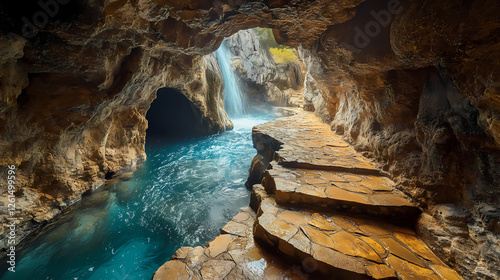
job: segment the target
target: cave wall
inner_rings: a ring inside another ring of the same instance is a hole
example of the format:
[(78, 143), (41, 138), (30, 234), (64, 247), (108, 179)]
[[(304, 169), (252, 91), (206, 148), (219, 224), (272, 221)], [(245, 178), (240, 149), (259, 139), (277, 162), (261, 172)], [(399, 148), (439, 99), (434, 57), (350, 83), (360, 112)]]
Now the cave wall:
[[(389, 11), (389, 7), (374, 1), (361, 4), (355, 17), (341, 24), (329, 27), (312, 47), (301, 49), (301, 56), (308, 68), (306, 79), (305, 108), (314, 111), (336, 131), (368, 156), (378, 160), (379, 166), (399, 183), (399, 188), (409, 195), (425, 211), (416, 227), (437, 253), (469, 279), (495, 279), (500, 273), (495, 263), (499, 262), (500, 188), (498, 126), (498, 81), (500, 77), (498, 59), (499, 33), (494, 14), (498, 14), (499, 3), (491, 1), (458, 2), (454, 1), (403, 1), (385, 28), (380, 26), (369, 31), (373, 37), (367, 36), (366, 27), (377, 21), (371, 12)], [(368, 39), (363, 41), (360, 29)]]
[(32, 228), (50, 218), (85, 191), (102, 185), (106, 173), (132, 167), (144, 159), (145, 115), (157, 89), (166, 86), (178, 89), (204, 113), (216, 132), (230, 127), (230, 122), (220, 111), (221, 104), (214, 106), (206, 71), (209, 62), (202, 57), (216, 50), (223, 39), (241, 30), (260, 26), (272, 28), (277, 42), (298, 48), (306, 69), (304, 88), (304, 108), (313, 111), (358, 149), (379, 162), (381, 168), (399, 182), (399, 188), (412, 197), (424, 211), (417, 228), (429, 245), (448, 263), (469, 279), (496, 279), (499, 274), (499, 195), (500, 99), (498, 94), (500, 77), (498, 16), (500, 8), (497, 0), (459, 1), (402, 0), (308, 1), (277, 0), (261, 1), (236, 0), (196, 1), (157, 0), (153, 1), (81, 1), (70, 16), (51, 19), (33, 38), (21, 39), (20, 15), (1, 8), (0, 63), (0, 138), (2, 167), (13, 163), (19, 167), (18, 186), (19, 207), (24, 208), (21, 227)]
[[(0, 82), (1, 87), (0, 120), (0, 164), (4, 172), (7, 165), (17, 165), (16, 186), (16, 206), (19, 223), (16, 231), (17, 241), (45, 223), (80, 198), (83, 193), (101, 187), (111, 175), (134, 170), (146, 157), (144, 149), (147, 124), (145, 115), (159, 88), (167, 86), (176, 88), (188, 98), (201, 114), (207, 134), (214, 133), (232, 128), (232, 123), (223, 109), (222, 78), (217, 61), (208, 51), (190, 52), (175, 44), (200, 44), (206, 47), (203, 38), (195, 42), (191, 40), (169, 43), (149, 20), (157, 24), (159, 19), (152, 19), (140, 12), (141, 7), (129, 2), (114, 2), (104, 5), (98, 1), (87, 1), (72, 20), (50, 22), (32, 38), (22, 38), (21, 26), (9, 26), (17, 21), (4, 17), (1, 25)], [(8, 204), (7, 188), (1, 190), (0, 201), (4, 205)], [(5, 249), (7, 230), (0, 234), (0, 247)], [(4, 213), (1, 220), (6, 223), (8, 216)], [(175, 33), (184, 29), (181, 23)]]
[(198, 75), (200, 80), (196, 85), (188, 88), (161, 88), (157, 91), (153, 102), (147, 112), (146, 116), (148, 124), (147, 136), (157, 141), (172, 139), (183, 139), (190, 137), (209, 135), (218, 133), (223, 129), (232, 129), (233, 125), (226, 112), (222, 101), (224, 98), (223, 76), (215, 54), (203, 56), (203, 67)]

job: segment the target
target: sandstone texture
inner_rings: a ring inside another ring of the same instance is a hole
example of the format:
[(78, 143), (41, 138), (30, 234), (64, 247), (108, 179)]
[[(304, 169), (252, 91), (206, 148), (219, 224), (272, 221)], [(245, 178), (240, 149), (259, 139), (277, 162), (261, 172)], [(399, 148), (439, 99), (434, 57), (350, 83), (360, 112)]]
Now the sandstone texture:
[[(4, 22), (0, 42), (2, 46), (1, 59), (0, 147), (2, 174), (6, 175), (7, 165), (16, 165), (16, 212), (19, 222), (16, 232), (19, 240), (80, 198), (83, 193), (102, 186), (106, 180), (117, 174), (134, 170), (146, 157), (144, 149), (147, 125), (146, 113), (159, 88), (168, 86), (182, 92), (200, 113), (200, 122), (204, 123), (201, 133), (210, 134), (232, 128), (232, 124), (223, 108), (222, 77), (215, 55), (205, 52), (186, 54), (186, 50), (168, 45), (148, 20), (157, 22), (146, 15), (136, 16), (139, 11), (129, 3), (110, 3), (105, 6), (89, 1), (86, 6), (79, 7), (78, 12), (67, 21), (59, 20), (50, 24), (30, 40), (6, 31), (18, 32), (15, 26), (7, 29)], [(4, 223), (7, 216), (7, 188), (2, 188), (0, 196), (2, 207), (1, 219)], [(6, 231), (1, 233), (0, 248), (6, 248)], [(72, 12), (61, 6), (60, 13)], [(15, 23), (17, 19), (7, 18), (10, 23)]]
[[(180, 248), (170, 260), (157, 270), (153, 279), (297, 279), (463, 279), (460, 275), (441, 261), (417, 235), (412, 228), (416, 221), (416, 216), (411, 214), (420, 211), (407, 198), (395, 189), (395, 183), (380, 174), (365, 175), (373, 172), (370, 162), (351, 149), (348, 144), (335, 135), (329, 135), (330, 142), (317, 142), (317, 135), (331, 133), (327, 126), (311, 113), (303, 112), (294, 116), (282, 118), (254, 128), (255, 144), (262, 150), (270, 141), (262, 140), (269, 137), (281, 143), (281, 148), (276, 151), (262, 184), (254, 184), (252, 191), (251, 208), (244, 208), (221, 230), (222, 234), (203, 248)], [(356, 167), (345, 171), (344, 162), (353, 160), (354, 157), (358, 163)], [(300, 161), (287, 161), (281, 158), (285, 154), (297, 157)], [(281, 261), (272, 261), (264, 256), (270, 253), (279, 256)], [(250, 274), (249, 267), (258, 268), (255, 274)], [(316, 153), (309, 157), (303, 157), (311, 152), (312, 147)], [(283, 261), (288, 264), (285, 269), (281, 268)], [(325, 165), (320, 164), (317, 160), (324, 160)], [(339, 149), (334, 153), (330, 153), (332, 149)], [(335, 203), (328, 203), (331, 198)], [(342, 172), (334, 170), (338, 167)]]
[[(332, 130), (342, 135), (359, 151), (364, 151), (364, 155), (378, 160), (378, 166), (398, 182), (398, 188), (411, 197), (426, 213), (420, 221), (419, 232), (428, 241), (430, 246), (463, 274), (472, 279), (496, 279), (500, 272), (495, 264), (499, 262), (498, 232), (499, 214), (499, 166), (500, 158), (498, 136), (498, 97), (500, 76), (498, 58), (493, 53), (498, 52), (498, 29), (494, 23), (500, 7), (495, 1), (474, 1), (458, 4), (452, 1), (401, 1), (400, 9), (392, 14), (390, 24), (371, 29), (373, 37), (366, 35), (366, 28), (378, 21), (373, 14), (389, 11), (389, 1), (366, 1), (359, 6), (355, 17), (341, 24), (330, 26), (312, 48), (302, 47), (300, 52), (308, 70), (305, 80), (304, 108), (313, 111), (331, 126)], [(451, 216), (443, 216), (441, 208), (450, 209)], [(367, 40), (359, 39), (359, 30), (364, 31)]]
[[(393, 180), (397, 189), (412, 199), (412, 203), (425, 211), (418, 221), (417, 232), (442, 259), (468, 279), (497, 279), (499, 274), (500, 196), (500, 139), (500, 81), (498, 17), (500, 2), (492, 0), (455, 1), (408, 0), (302, 1), (281, 0), (259, 1), (244, 0), (188, 1), (165, 0), (103, 1), (88, 0), (59, 4), (58, 13), (39, 26), (37, 34), (23, 34), (23, 16), (32, 21), (33, 15), (42, 9), (35, 1), (5, 1), (0, 4), (0, 157), (3, 175), (8, 164), (16, 164), (18, 172), (16, 178), (20, 235), (24, 235), (52, 217), (87, 191), (102, 185), (105, 180), (121, 170), (131, 170), (145, 158), (144, 147), (147, 126), (146, 113), (158, 89), (164, 87), (175, 88), (187, 96), (200, 111), (211, 132), (222, 131), (232, 126), (222, 110), (220, 87), (210, 83), (216, 80), (205, 56), (217, 49), (223, 39), (241, 30), (256, 27), (272, 28), (276, 42), (298, 48), (305, 71), (303, 108), (313, 112), (364, 155), (377, 161), (373, 165)], [(252, 166), (259, 166), (262, 174), (273, 159), (271, 150), (259, 155)], [(5, 193), (1, 193), (1, 203), (5, 204)], [(277, 140), (269, 140), (272, 145), (280, 145)]]
[(259, 245), (254, 242), (253, 231), (253, 225), (256, 218), (256, 213), (249, 207), (241, 209), (239, 213), (221, 230), (222, 234), (207, 244), (203, 247), (199, 246), (194, 248), (190, 247), (182, 247), (172, 256), (171, 261), (167, 262), (157, 270), (153, 277), (154, 280), (171, 279), (281, 279), (296, 279), (303, 280), (308, 279), (303, 273), (298, 265), (295, 270), (275, 256), (261, 249)]

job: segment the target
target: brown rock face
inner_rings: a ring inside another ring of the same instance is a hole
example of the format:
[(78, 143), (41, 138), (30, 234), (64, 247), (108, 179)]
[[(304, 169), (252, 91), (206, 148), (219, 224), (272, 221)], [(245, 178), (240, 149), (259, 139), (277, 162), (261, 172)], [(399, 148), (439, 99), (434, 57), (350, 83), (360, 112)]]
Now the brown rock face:
[[(322, 35), (312, 50), (304, 48), (301, 54), (308, 67), (306, 79), (305, 108), (313, 111), (331, 124), (332, 128), (370, 156), (378, 159), (381, 167), (401, 183), (400, 188), (435, 218), (422, 219), (419, 228), (433, 249), (439, 251), (451, 263), (461, 268), (461, 272), (469, 278), (495, 279), (500, 272), (490, 264), (499, 260), (490, 251), (499, 252), (497, 232), (499, 191), (496, 187), (499, 183), (498, 165), (500, 157), (495, 125), (498, 121), (498, 60), (491, 51), (498, 48), (497, 32), (492, 11), (499, 11), (499, 4), (482, 0), (457, 5), (451, 1), (419, 1), (403, 2), (392, 12), (388, 1), (367, 1), (358, 7), (358, 12), (351, 20), (329, 27)], [(459, 223), (443, 218), (435, 208), (450, 204), (465, 217)], [(386, 27), (381, 24), (383, 14), (387, 20)]]
[[(69, 204), (79, 199), (82, 193), (99, 187), (114, 174), (132, 170), (145, 159), (144, 146), (147, 126), (146, 113), (156, 96), (156, 91), (162, 87), (171, 87), (184, 94), (196, 109), (203, 127), (199, 133), (210, 134), (232, 128), (232, 124), (224, 110), (222, 100), (222, 78), (217, 61), (213, 55), (201, 55), (166, 43), (145, 18), (136, 16), (139, 12), (136, 7), (123, 3), (114, 3), (104, 7), (94, 2), (88, 2), (70, 23), (60, 20), (49, 24), (28, 41), (15, 34), (2, 35), (0, 42), (3, 46), (0, 54), (2, 99), (0, 114), (1, 166), (17, 165), (16, 183), (17, 209), (20, 222), (17, 233), (20, 238), (56, 215)], [(4, 34), (10, 31), (21, 33), (15, 26), (7, 28), (4, 23)], [(1, 200), (7, 206), (7, 190), (3, 188)], [(199, 44), (190, 41), (187, 35), (187, 45)]]
[[(499, 222), (500, 104), (499, 91), (500, 81), (498, 17), (500, 4), (493, 0), (457, 1), (403, 0), (273, 1), (176, 1), (172, 0), (138, 1), (91, 1), (61, 4), (59, 13), (37, 28), (40, 32), (26, 40), (8, 33), (24, 34), (22, 17), (32, 20), (33, 14), (41, 9), (37, 4), (15, 9), (19, 3), (0, 4), (0, 90), (0, 125), (1, 165), (14, 164), (19, 168), (16, 179), (18, 204), (23, 209), (21, 227), (25, 233), (53, 216), (82, 193), (103, 184), (106, 177), (120, 170), (132, 169), (145, 158), (144, 147), (147, 124), (145, 116), (158, 88), (167, 87), (178, 89), (197, 107), (213, 132), (231, 127), (227, 117), (220, 113), (221, 103), (214, 94), (206, 59), (201, 57), (217, 49), (222, 39), (240, 30), (259, 26), (272, 28), (277, 42), (299, 47), (302, 60), (306, 66), (304, 108), (313, 111), (366, 155), (378, 160), (382, 168), (398, 183), (398, 187), (425, 211), (417, 228), (431, 248), (465, 276), (472, 279), (497, 279), (499, 274)], [(178, 265), (167, 269), (179, 270)]]

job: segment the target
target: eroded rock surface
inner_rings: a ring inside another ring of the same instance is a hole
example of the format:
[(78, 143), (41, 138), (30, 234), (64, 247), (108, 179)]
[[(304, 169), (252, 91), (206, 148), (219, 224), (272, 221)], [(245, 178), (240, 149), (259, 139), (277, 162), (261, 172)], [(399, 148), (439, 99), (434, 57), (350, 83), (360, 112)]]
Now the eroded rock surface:
[[(498, 263), (499, 208), (500, 116), (498, 42), (498, 18), (500, 3), (494, 0), (457, 1), (453, 0), (378, 1), (374, 0), (260, 1), (175, 1), (171, 0), (143, 1), (70, 1), (33, 36), (26, 40), (8, 33), (22, 34), (22, 16), (30, 19), (40, 8), (36, 1), (3, 1), (0, 10), (0, 131), (1, 165), (16, 164), (19, 170), (17, 198), (27, 224), (18, 226), (31, 228), (50, 218), (85, 191), (100, 185), (116, 171), (131, 168), (144, 159), (145, 115), (157, 89), (168, 86), (182, 91), (208, 116), (214, 116), (217, 107), (203, 98), (210, 85), (205, 83), (202, 56), (214, 51), (223, 39), (241, 30), (258, 26), (272, 28), (277, 42), (299, 48), (301, 59), (305, 63), (304, 108), (313, 111), (359, 150), (381, 163), (381, 169), (389, 173), (407, 195), (427, 213), (420, 220), (418, 229), (436, 252), (441, 251), (446, 260), (471, 279), (496, 279), (500, 273)], [(214, 117), (213, 128), (222, 131), (228, 122)], [(439, 209), (450, 206), (460, 215), (444, 216)]]
[(240, 209), (242, 210), (221, 230), (222, 234), (212, 241), (203, 247), (182, 247), (172, 256), (172, 260), (166, 263), (158, 269), (153, 277), (154, 280), (173, 279), (258, 279), (264, 280), (271, 279), (292, 279), (303, 280), (307, 279), (299, 267), (294, 270), (275, 256), (263, 250), (254, 242), (253, 233), (253, 226), (256, 216), (255, 212), (249, 207)]
[[(251, 208), (245, 208), (221, 230), (222, 234), (204, 247), (179, 249), (173, 257), (156, 272), (154, 279), (176, 279), (175, 274), (166, 275), (166, 271), (181, 271), (181, 275), (187, 279), (232, 279), (306, 279), (461, 279), (460, 275), (441, 261), (417, 235), (412, 228), (416, 221), (414, 213), (419, 211), (407, 198), (395, 189), (395, 183), (380, 175), (366, 175), (366, 167), (371, 164), (340, 139), (332, 137), (330, 142), (318, 142), (315, 138), (318, 134), (331, 132), (322, 130), (327, 126), (311, 113), (303, 112), (294, 116), (283, 118), (254, 128), (255, 144), (263, 150), (265, 143), (258, 140), (271, 138), (280, 143), (262, 184), (255, 184), (252, 189)], [(241, 264), (241, 255), (256, 254), (260, 255), (273, 254), (289, 265), (283, 270), (280, 262), (264, 261), (260, 274), (250, 274), (245, 269), (255, 258)], [(315, 150), (312, 157), (302, 158), (302, 162), (310, 164), (299, 168), (280, 158), (281, 151), (299, 157), (311, 152), (312, 146)], [(341, 168), (344, 160), (351, 160), (354, 156), (364, 165), (341, 172), (330, 170), (337, 163)], [(238, 254), (234, 253), (234, 242), (240, 238), (248, 238)], [(311, 165), (318, 158), (330, 158), (325, 166)], [(202, 252), (201, 262), (199, 255), (191, 256), (187, 252)], [(280, 272), (276, 274), (265, 274), (266, 270)], [(330, 154), (331, 147), (342, 149)], [(335, 191), (329, 192), (330, 188), (341, 189), (342, 193)], [(366, 197), (365, 201), (356, 201), (360, 197)], [(288, 147), (298, 144), (293, 151)], [(328, 203), (328, 199), (335, 200), (334, 204)], [(250, 242), (251, 237), (258, 243)], [(213, 275), (220, 273), (218, 278)]]
[[(313, 111), (329, 124), (331, 128), (371, 158), (377, 159), (382, 170), (390, 173), (393, 179), (400, 184), (402, 191), (413, 198), (431, 217), (421, 220), (420, 229), (434, 250), (443, 252), (443, 256), (470, 279), (496, 279), (500, 272), (493, 263), (500, 261), (497, 256), (500, 249), (497, 245), (500, 232), (497, 227), (500, 210), (498, 206), (500, 177), (499, 170), (500, 155), (496, 129), (498, 121), (498, 98), (500, 74), (498, 60), (491, 51), (498, 48), (498, 40), (491, 39), (498, 36), (494, 14), (500, 10), (499, 3), (492, 1), (474, 1), (458, 4), (452, 1), (366, 1), (357, 8), (357, 14), (347, 22), (331, 26), (325, 31), (312, 50), (304, 46), (300, 52), (307, 69), (305, 83), (304, 108)], [(442, 218), (437, 209), (443, 205), (450, 205), (467, 217), (460, 222)], [(378, 31), (368, 36), (367, 28), (379, 22), (374, 14), (388, 14), (390, 19), (385, 26), (379, 25)], [(400, 4), (393, 14), (389, 8), (389, 2)]]
[[(101, 186), (106, 179), (123, 170), (132, 170), (145, 159), (144, 147), (147, 125), (146, 114), (158, 88), (169, 87), (178, 90), (187, 96), (199, 110), (211, 133), (221, 131), (232, 127), (226, 113), (220, 111), (222, 100), (213, 89), (221, 88), (213, 83), (216, 79), (210, 77), (209, 62), (202, 57), (216, 50), (224, 38), (244, 29), (258, 26), (281, 27), (280, 38), (296, 38), (296, 43), (313, 41), (328, 25), (349, 18), (356, 3), (345, 1), (339, 7), (327, 1), (315, 3), (263, 3), (259, 1), (247, 1), (243, 3), (194, 1), (163, 1), (89, 1), (58, 4), (58, 13), (39, 26), (24, 28), (23, 16), (30, 20), (42, 8), (35, 2), (7, 2), (1, 4), (0, 19), (1, 104), (0, 113), (1, 165), (15, 164), (18, 168), (17, 179), (18, 214), (20, 222), (18, 236), (22, 237), (75, 201), (85, 192)], [(301, 30), (314, 35), (304, 39), (300, 34)], [(293, 13), (300, 17), (292, 21), (289, 16)], [(2, 200), (8, 196), (1, 192)]]

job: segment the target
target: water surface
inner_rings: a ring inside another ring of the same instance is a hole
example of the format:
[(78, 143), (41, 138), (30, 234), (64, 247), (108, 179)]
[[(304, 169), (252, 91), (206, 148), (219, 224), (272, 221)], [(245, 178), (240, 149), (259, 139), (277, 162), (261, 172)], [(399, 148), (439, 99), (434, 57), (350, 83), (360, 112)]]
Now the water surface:
[[(39, 235), (17, 251), (16, 273), (5, 272), (2, 279), (148, 279), (181, 246), (202, 246), (217, 236), (221, 228), (243, 207), (249, 204), (249, 193), (244, 186), (252, 158), (256, 153), (251, 140), (251, 127), (274, 119), (274, 114), (256, 114), (233, 120), (236, 129), (216, 135), (170, 143), (147, 143), (146, 150), (148, 157), (143, 168), (137, 171), (131, 179), (116, 183), (86, 197), (70, 211), (49, 224)], [(1, 273), (8, 271), (4, 260), (1, 267)]]

